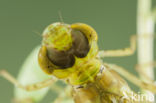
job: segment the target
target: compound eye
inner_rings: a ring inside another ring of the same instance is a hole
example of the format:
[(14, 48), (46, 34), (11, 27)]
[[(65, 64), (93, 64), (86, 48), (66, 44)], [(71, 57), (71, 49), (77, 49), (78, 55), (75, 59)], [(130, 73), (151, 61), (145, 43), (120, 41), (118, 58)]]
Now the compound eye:
[(73, 45), (72, 43), (73, 46), (72, 47), (74, 50), (74, 55), (80, 58), (81, 58), (85, 57), (88, 53), (90, 48), (89, 43), (87, 38), (81, 31), (74, 29), (73, 28), (71, 32), (73, 40)]
[(48, 52), (47, 55), (50, 61), (54, 64), (58, 66), (62, 69), (68, 68), (73, 66), (75, 62), (75, 58), (74, 58), (73, 54), (63, 51), (59, 51), (54, 49), (48, 49), (47, 52)]

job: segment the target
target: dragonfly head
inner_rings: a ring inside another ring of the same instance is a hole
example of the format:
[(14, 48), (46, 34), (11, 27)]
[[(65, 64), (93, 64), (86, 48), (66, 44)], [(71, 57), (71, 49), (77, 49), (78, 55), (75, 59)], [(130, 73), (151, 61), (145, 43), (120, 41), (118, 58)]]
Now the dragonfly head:
[[(81, 59), (79, 58), (83, 58), (87, 57), (87, 55), (95, 57), (97, 50), (98, 49), (91, 45), (94, 43), (95, 45), (97, 40), (97, 35), (95, 31), (89, 26), (88, 25), (79, 23), (70, 25), (69, 24), (59, 23), (53, 23), (46, 28), (43, 33), (43, 39), (41, 48), (39, 54), (39, 63), (42, 69), (48, 74), (53, 74), (57, 77), (62, 78), (67, 77), (70, 73), (75, 71), (74, 67), (77, 61), (77, 59), (78, 57), (80, 61)], [(92, 53), (88, 54), (91, 49)]]

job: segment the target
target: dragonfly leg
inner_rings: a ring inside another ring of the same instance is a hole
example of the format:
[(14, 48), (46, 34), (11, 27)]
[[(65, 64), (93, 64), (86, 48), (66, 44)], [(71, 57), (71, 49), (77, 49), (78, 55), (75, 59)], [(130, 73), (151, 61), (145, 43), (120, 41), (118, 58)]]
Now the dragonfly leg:
[(149, 90), (154, 93), (156, 93), (156, 84), (154, 82), (150, 82), (148, 83), (141, 80), (137, 77), (134, 75), (130, 73), (125, 69), (122, 67), (115, 65), (116, 64), (103, 63), (103, 65), (110, 69), (114, 70), (115, 71), (124, 77), (132, 83), (141, 88)]
[(153, 82), (155, 81), (151, 80), (151, 78), (147, 75), (145, 74), (147, 73), (145, 73), (140, 69), (150, 67), (156, 67), (156, 61), (153, 62), (141, 64), (137, 64), (135, 67), (135, 68), (138, 73), (143, 75), (148, 81)]
[(99, 51), (98, 56), (98, 57), (102, 57), (100, 58), (105, 57), (117, 57), (128, 56), (133, 55), (136, 50), (136, 44), (137, 38), (156, 38), (156, 36), (152, 35), (153, 36), (145, 35), (144, 35), (140, 37), (139, 35), (139, 37), (136, 35), (132, 35), (130, 39), (130, 46), (126, 48), (114, 50), (103, 50)]
[(105, 50), (99, 51), (99, 52), (98, 56), (101, 57), (115, 57), (128, 56), (133, 55), (136, 49), (136, 35), (132, 35), (130, 39), (130, 46), (126, 48), (122, 49), (112, 50)]
[(45, 80), (44, 81), (29, 85), (24, 86), (17, 81), (13, 76), (6, 71), (4, 70), (0, 70), (0, 76), (4, 77), (6, 79), (12, 83), (16, 86), (27, 91), (32, 91), (47, 87), (49, 86), (57, 80), (54, 78), (52, 78)]

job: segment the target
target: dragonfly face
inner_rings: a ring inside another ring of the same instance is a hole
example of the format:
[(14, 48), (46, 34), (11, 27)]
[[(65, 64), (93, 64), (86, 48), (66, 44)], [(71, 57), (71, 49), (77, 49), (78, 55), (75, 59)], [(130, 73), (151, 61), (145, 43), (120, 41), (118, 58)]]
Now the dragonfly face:
[(70, 25), (58, 23), (54, 23), (56, 24), (50, 25), (47, 29), (49, 30), (45, 30), (45, 32), (43, 34), (44, 38), (43, 39), (43, 45), (46, 46), (47, 50), (47, 55), (50, 61), (54, 64), (58, 66), (62, 69), (68, 68), (73, 66), (75, 62), (75, 58), (74, 56), (82, 58), (86, 56), (89, 50), (89, 45), (88, 40), (84, 34), (81, 31), (74, 29), (71, 28)]
[(97, 35), (94, 29), (89, 26), (88, 25), (79, 23), (70, 25), (69, 24), (59, 23), (55, 23), (48, 26), (43, 33), (43, 37), (42, 46), (39, 53), (39, 63), (44, 72), (51, 75), (51, 74), (54, 75), (59, 78), (65, 78), (72, 74), (77, 72), (78, 71), (84, 72), (78, 68), (83, 68), (79, 66), (81, 66), (87, 63), (88, 63), (88, 61), (96, 56), (98, 51), (97, 44)]

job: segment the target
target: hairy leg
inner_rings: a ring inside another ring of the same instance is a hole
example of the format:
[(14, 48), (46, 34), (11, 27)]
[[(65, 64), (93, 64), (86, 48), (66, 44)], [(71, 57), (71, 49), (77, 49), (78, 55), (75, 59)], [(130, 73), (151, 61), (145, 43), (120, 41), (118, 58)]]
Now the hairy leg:
[(155, 86), (154, 82), (150, 82), (148, 83), (144, 82), (134, 75), (132, 74), (127, 71), (125, 71), (127, 70), (122, 67), (115, 65), (116, 64), (103, 63), (103, 65), (107, 68), (109, 68), (115, 71), (121, 75), (134, 84), (139, 87), (145, 89), (149, 90), (154, 93), (156, 93), (156, 84)]
[(136, 49), (136, 35), (132, 35), (134, 36), (131, 36), (130, 41), (130, 46), (126, 48), (122, 49), (114, 50), (105, 50), (99, 51), (99, 52), (98, 56), (101, 57), (115, 57), (128, 56), (133, 55)]
[(147, 74), (146, 76), (146, 73), (141, 70), (141, 68), (152, 67), (156, 67), (156, 61), (153, 62), (141, 64), (137, 64), (135, 68), (138, 73), (144, 75), (144, 78), (145, 76), (147, 80), (151, 82), (155, 82), (152, 80), (151, 79)]
[(6, 79), (12, 83), (16, 86), (27, 91), (32, 91), (47, 87), (49, 86), (57, 80), (54, 78), (52, 78), (45, 80), (44, 81), (29, 85), (24, 86), (20, 84), (17, 80), (6, 71), (4, 70), (0, 70), (0, 76), (4, 77)]

